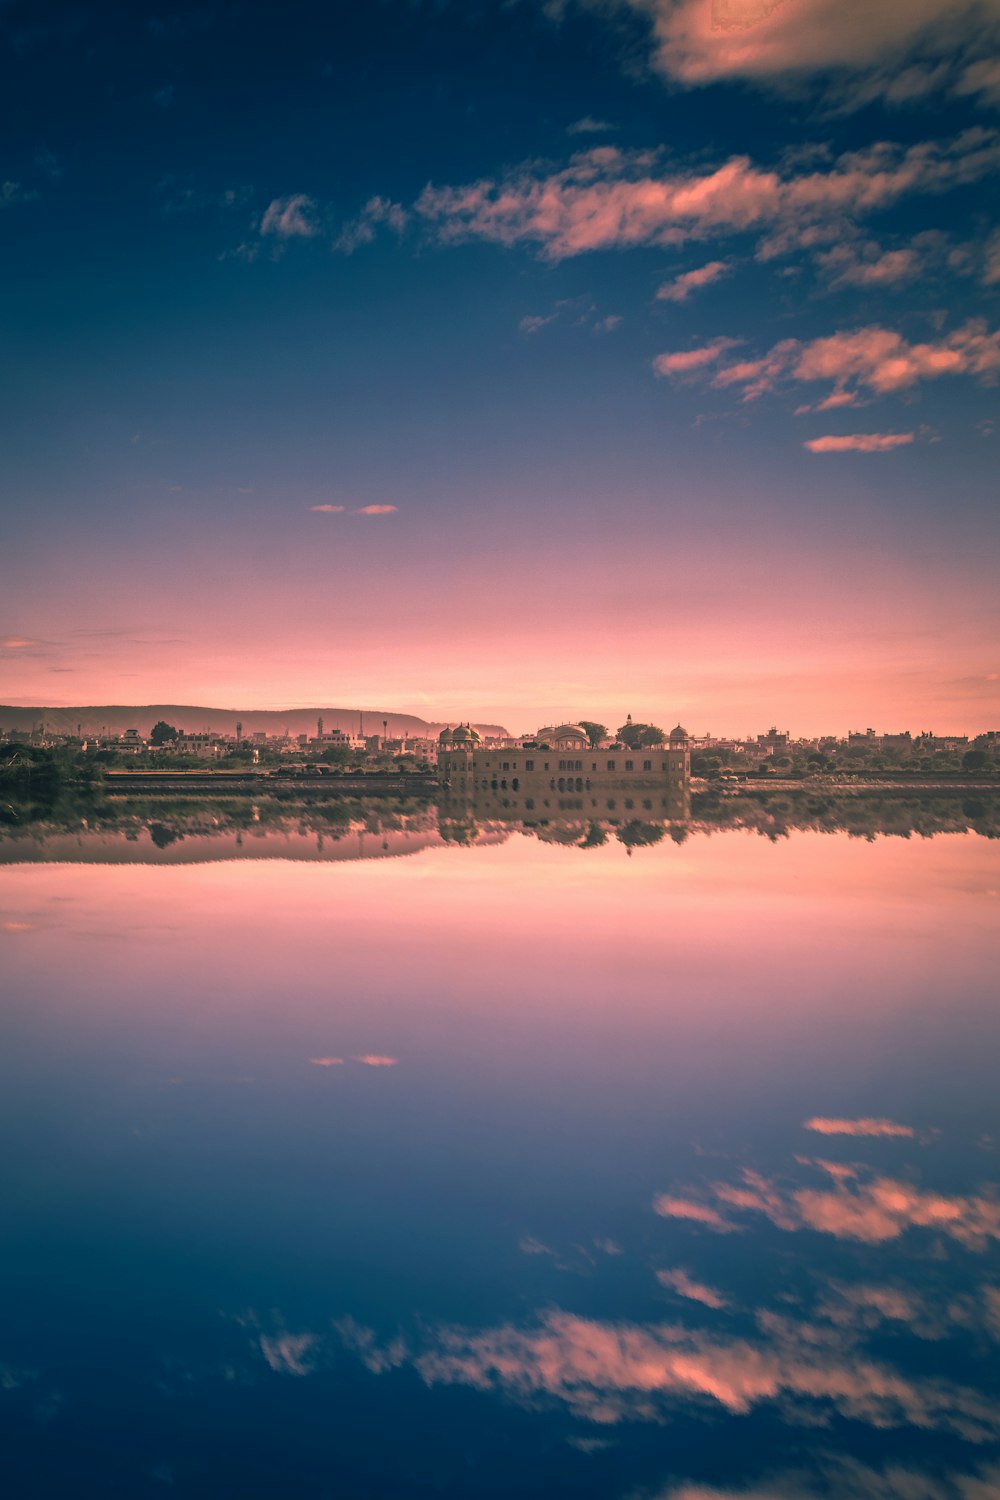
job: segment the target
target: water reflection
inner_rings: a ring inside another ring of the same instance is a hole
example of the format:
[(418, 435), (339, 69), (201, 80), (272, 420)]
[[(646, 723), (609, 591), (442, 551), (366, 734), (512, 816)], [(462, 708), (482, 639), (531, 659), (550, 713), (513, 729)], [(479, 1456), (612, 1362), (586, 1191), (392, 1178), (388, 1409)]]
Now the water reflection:
[(1000, 1493), (1000, 1167), (996, 1156), (998, 850), (990, 811), (970, 816), (959, 799), (824, 804), (745, 797), (698, 803), (678, 808), (516, 808), (408, 803), (176, 803), (80, 808), (7, 830), (0, 855), (0, 1188), (5, 1278), (0, 1294), (0, 1432), (10, 1494), (220, 1495), (621, 1497), (649, 1500), (987, 1499)]
[(365, 799), (332, 795), (299, 802), (289, 798), (154, 797), (64, 803), (0, 825), (0, 863), (85, 859), (100, 862), (185, 864), (207, 860), (272, 858), (333, 861), (395, 857), (441, 846), (489, 847), (516, 834), (586, 851), (615, 841), (631, 852), (668, 840), (679, 845), (692, 835), (741, 830), (775, 841), (808, 830), (871, 839), (882, 836), (904, 838), (971, 832), (986, 838), (1000, 838), (1000, 794), (909, 794), (902, 790), (842, 794), (690, 791), (686, 788), (668, 794), (530, 797), (482, 790), (467, 798), (442, 798), (438, 803), (388, 796)]

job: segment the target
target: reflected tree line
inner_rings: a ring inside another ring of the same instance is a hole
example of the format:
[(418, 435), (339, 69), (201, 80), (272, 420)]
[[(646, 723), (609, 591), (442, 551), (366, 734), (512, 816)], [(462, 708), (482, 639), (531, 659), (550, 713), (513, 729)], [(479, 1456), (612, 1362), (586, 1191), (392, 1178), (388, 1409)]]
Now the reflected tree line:
[(681, 816), (592, 815), (580, 810), (524, 815), (466, 802), (437, 804), (418, 797), (387, 795), (367, 798), (334, 794), (302, 800), (275, 794), (260, 798), (159, 795), (109, 799), (97, 785), (86, 791), (48, 779), (25, 788), (0, 790), (0, 846), (62, 833), (115, 835), (162, 851), (187, 839), (237, 834), (239, 842), (275, 835), (317, 836), (334, 842), (360, 832), (373, 835), (422, 834), (452, 846), (473, 847), (517, 834), (587, 851), (618, 843), (630, 851), (725, 830), (747, 830), (773, 841), (800, 831), (840, 833), (863, 839), (928, 837), (946, 833), (972, 833), (984, 838), (1000, 838), (1000, 792), (911, 792), (872, 790), (850, 793), (745, 789), (736, 792), (711, 789), (693, 793)]

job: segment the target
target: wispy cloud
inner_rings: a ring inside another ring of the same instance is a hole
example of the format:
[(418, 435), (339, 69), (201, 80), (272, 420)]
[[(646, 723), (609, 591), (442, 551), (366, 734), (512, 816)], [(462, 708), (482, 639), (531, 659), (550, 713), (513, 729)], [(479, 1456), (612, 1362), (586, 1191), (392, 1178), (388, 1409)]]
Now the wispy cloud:
[(322, 1057), (313, 1057), (308, 1060), (310, 1064), (321, 1067), (326, 1068), (345, 1065), (343, 1057), (329, 1056)]
[(0, 648), (12, 650), (18, 650), (28, 648), (42, 644), (43, 642), (29, 638), (16, 636), (12, 636), (0, 640)]
[[(827, 1177), (828, 1186), (787, 1190), (758, 1173), (745, 1169), (738, 1184), (715, 1182), (707, 1187), (707, 1202), (663, 1195), (654, 1200), (654, 1211), (668, 1217), (694, 1219), (719, 1232), (731, 1233), (743, 1227), (731, 1214), (761, 1213), (783, 1231), (810, 1229), (860, 1243), (878, 1244), (893, 1240), (918, 1227), (947, 1236), (971, 1250), (982, 1252), (990, 1243), (1000, 1241), (1000, 1199), (986, 1194), (948, 1195), (924, 1191), (910, 1183), (873, 1173), (865, 1168), (817, 1160), (813, 1165)], [(692, 1207), (705, 1210), (700, 1214), (692, 1212)]]
[(717, 368), (720, 354), (736, 342), (717, 339), (698, 349), (661, 355), (653, 362), (657, 374), (673, 376), (706, 375), (716, 389), (737, 389), (744, 401), (753, 400), (787, 382), (827, 382), (848, 399), (862, 389), (879, 396), (910, 389), (924, 381), (958, 375), (971, 376), (992, 384), (1000, 373), (1000, 331), (990, 331), (982, 319), (972, 319), (945, 337), (912, 344), (898, 332), (878, 325), (837, 333), (805, 343), (795, 339), (782, 340), (761, 357), (741, 360)]
[(729, 1306), (726, 1298), (712, 1288), (695, 1280), (682, 1268), (657, 1270), (656, 1276), (660, 1284), (672, 1290), (681, 1296), (717, 1310)]
[(277, 1373), (304, 1376), (310, 1373), (313, 1366), (313, 1352), (317, 1341), (315, 1335), (282, 1333), (274, 1336), (264, 1335), (260, 1337), (260, 1349), (269, 1367)]
[(19, 182), (5, 179), (0, 185), (0, 209), (11, 207), (20, 204), (37, 201), (39, 195), (36, 190), (23, 188)]
[(313, 512), (327, 514), (339, 514), (345, 512), (346, 507), (342, 505), (338, 505), (327, 503), (321, 503), (308, 507)]
[(618, 127), (611, 123), (594, 117), (590, 115), (586, 115), (566, 126), (566, 133), (573, 136), (582, 135), (605, 134), (614, 132)]
[(717, 281), (729, 273), (731, 267), (727, 262), (716, 260), (677, 276), (659, 287), (656, 294), (657, 300), (679, 303), (685, 301), (696, 291)]
[(885, 141), (840, 156), (829, 167), (802, 167), (801, 158), (788, 157), (776, 165), (759, 165), (746, 156), (734, 156), (713, 169), (668, 170), (659, 151), (625, 151), (606, 145), (576, 154), (562, 170), (545, 173), (530, 162), (499, 178), (487, 178), (458, 186), (428, 186), (416, 201), (415, 213), (441, 242), (485, 240), (508, 246), (531, 245), (547, 258), (557, 260), (597, 250), (676, 244), (738, 234), (758, 236), (757, 254), (764, 260), (800, 248), (839, 243), (855, 224), (915, 193), (944, 193), (1000, 170), (1000, 134), (975, 127), (949, 140), (924, 142), (906, 147)]
[(359, 215), (345, 222), (334, 242), (334, 248), (348, 255), (374, 240), (380, 227), (387, 227), (397, 234), (401, 234), (406, 227), (408, 216), (402, 205), (380, 196), (373, 196), (364, 206)]
[(558, 314), (554, 312), (547, 315), (526, 315), (521, 318), (518, 325), (519, 332), (527, 337), (536, 334), (542, 329), (554, 322)]
[(844, 435), (826, 435), (805, 441), (803, 445), (808, 451), (817, 454), (855, 452), (868, 454), (887, 452), (913, 443), (917, 434), (913, 431), (901, 433), (859, 433)]
[(379, 516), (397, 513), (398, 507), (393, 504), (369, 504), (355, 510), (353, 514), (365, 516)]
[(316, 208), (315, 201), (303, 192), (272, 200), (263, 214), (260, 225), (260, 234), (265, 237), (270, 236), (280, 239), (311, 238), (319, 232), (314, 219)]
[(906, 1425), (955, 1433), (972, 1442), (990, 1441), (1000, 1430), (996, 1405), (973, 1389), (950, 1382), (906, 1377), (889, 1364), (864, 1356), (849, 1335), (834, 1328), (801, 1327), (774, 1315), (759, 1317), (759, 1333), (750, 1337), (713, 1336), (671, 1324), (612, 1323), (556, 1310), (523, 1328), (510, 1323), (478, 1330), (449, 1325), (430, 1332), (417, 1351), (398, 1339), (383, 1350), (373, 1332), (345, 1322), (340, 1334), (372, 1371), (389, 1370), (410, 1362), (427, 1384), (463, 1385), (482, 1391), (495, 1390), (526, 1404), (542, 1398), (559, 1401), (577, 1417), (606, 1425), (628, 1420), (664, 1420), (681, 1401), (743, 1415), (769, 1403), (792, 1402), (802, 1414), (831, 1412), (878, 1427)]
[(854, 1118), (812, 1117), (804, 1122), (804, 1128), (825, 1135), (844, 1135), (858, 1137), (895, 1137), (914, 1138), (916, 1133), (913, 1128), (884, 1118), (874, 1117)]
[(398, 1059), (392, 1056), (377, 1054), (365, 1054), (356, 1056), (353, 1060), (366, 1066), (374, 1068), (389, 1068), (397, 1065)]
[(663, 376), (682, 376), (694, 373), (700, 373), (719, 362), (722, 356), (741, 344), (741, 339), (729, 337), (718, 337), (706, 345), (687, 351), (678, 351), (662, 354), (653, 361), (653, 367), (656, 373)]

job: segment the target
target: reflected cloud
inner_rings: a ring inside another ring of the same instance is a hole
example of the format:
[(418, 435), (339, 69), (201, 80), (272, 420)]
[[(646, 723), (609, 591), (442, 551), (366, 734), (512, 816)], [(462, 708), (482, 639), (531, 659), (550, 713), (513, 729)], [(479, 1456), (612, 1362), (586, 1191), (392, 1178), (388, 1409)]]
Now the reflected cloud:
[(305, 1376), (312, 1371), (314, 1363), (313, 1356), (317, 1340), (313, 1334), (283, 1334), (274, 1336), (262, 1335), (260, 1339), (260, 1349), (269, 1367), (277, 1373)]
[(670, 1484), (655, 1495), (654, 1500), (830, 1500), (834, 1497), (852, 1496), (857, 1500), (996, 1500), (1000, 1495), (1000, 1465), (992, 1464), (981, 1470), (933, 1475), (897, 1463), (879, 1470), (847, 1458), (825, 1456), (817, 1473), (792, 1470), (773, 1475), (746, 1488), (720, 1487), (685, 1481)]
[(804, 1128), (825, 1135), (843, 1135), (861, 1137), (901, 1137), (914, 1138), (916, 1133), (913, 1128), (882, 1118), (866, 1118), (852, 1119), (821, 1117), (813, 1117), (804, 1122)]
[[(983, 1251), (990, 1242), (1000, 1241), (1000, 1200), (992, 1193), (967, 1196), (927, 1192), (899, 1179), (873, 1174), (867, 1168), (820, 1161), (811, 1163), (833, 1181), (833, 1187), (784, 1190), (754, 1171), (743, 1170), (741, 1184), (711, 1183), (706, 1190), (715, 1203), (739, 1212), (764, 1214), (779, 1229), (790, 1231), (809, 1229), (870, 1245), (895, 1240), (912, 1228), (934, 1229), (973, 1251)], [(662, 1194), (654, 1200), (654, 1210), (663, 1216), (696, 1220), (719, 1232), (731, 1232), (745, 1227), (724, 1217), (714, 1205)]]
[(463, 1385), (483, 1392), (496, 1391), (528, 1404), (551, 1399), (564, 1404), (575, 1416), (608, 1426), (623, 1420), (664, 1420), (679, 1401), (722, 1407), (731, 1414), (744, 1415), (765, 1403), (788, 1405), (803, 1419), (814, 1423), (830, 1412), (882, 1428), (908, 1426), (954, 1433), (971, 1442), (985, 1442), (1000, 1434), (1000, 1410), (974, 1390), (949, 1382), (906, 1378), (888, 1364), (866, 1358), (840, 1329), (796, 1324), (769, 1314), (758, 1317), (759, 1335), (753, 1338), (715, 1338), (674, 1325), (613, 1323), (553, 1310), (528, 1328), (507, 1324), (478, 1331), (453, 1326), (438, 1329), (420, 1352), (409, 1355), (401, 1339), (381, 1349), (374, 1333), (351, 1323), (338, 1325), (343, 1339), (375, 1373), (409, 1361), (428, 1385)]

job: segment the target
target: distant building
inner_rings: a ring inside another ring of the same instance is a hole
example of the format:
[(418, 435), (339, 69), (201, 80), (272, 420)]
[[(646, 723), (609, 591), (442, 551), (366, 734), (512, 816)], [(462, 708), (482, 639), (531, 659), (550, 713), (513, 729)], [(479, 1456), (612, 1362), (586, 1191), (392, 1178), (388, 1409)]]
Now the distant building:
[(630, 750), (618, 743), (592, 747), (586, 731), (578, 724), (548, 726), (513, 746), (486, 745), (480, 732), (469, 724), (441, 732), (438, 743), (438, 770), (451, 797), (480, 799), (490, 794), (499, 795), (505, 811), (537, 814), (546, 808), (584, 813), (649, 812), (668, 816), (688, 792), (690, 777), (690, 740), (679, 724), (661, 744)]

